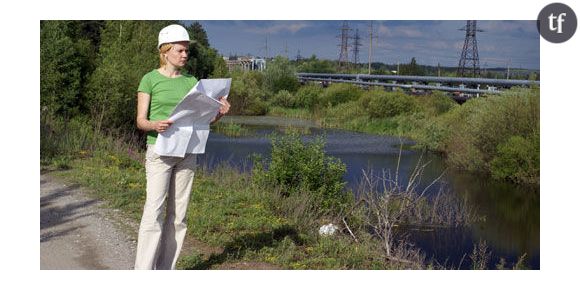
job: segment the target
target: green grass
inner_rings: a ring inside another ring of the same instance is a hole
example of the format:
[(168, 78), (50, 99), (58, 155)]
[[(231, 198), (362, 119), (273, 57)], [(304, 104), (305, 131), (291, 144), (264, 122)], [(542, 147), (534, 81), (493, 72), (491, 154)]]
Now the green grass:
[(212, 126), (212, 131), (215, 132), (223, 134), (230, 137), (236, 137), (245, 136), (249, 134), (249, 130), (245, 128), (241, 125), (233, 122), (219, 122)]
[(274, 106), (269, 108), (268, 115), (273, 116), (289, 117), (290, 118), (304, 119), (308, 120), (312, 119), (312, 114), (308, 109), (302, 108), (286, 108), (278, 106)]
[[(251, 175), (239, 172), (230, 167), (220, 167), (211, 172), (197, 170), (194, 182), (193, 191), (188, 210), (188, 238), (194, 238), (210, 246), (222, 248), (224, 252), (206, 257), (197, 250), (183, 253), (178, 265), (184, 269), (210, 269), (228, 262), (233, 263), (243, 261), (264, 262), (286, 269), (385, 269), (391, 267), (380, 258), (379, 249), (371, 240), (364, 244), (356, 244), (348, 237), (319, 238), (316, 233), (317, 227), (304, 233), (295, 220), (279, 215), (273, 207), (272, 193), (261, 191), (252, 184)], [(97, 197), (107, 201), (109, 205), (125, 212), (135, 221), (139, 221), (145, 199), (145, 174), (142, 165), (125, 166), (120, 157), (112, 154), (96, 153), (92, 157), (75, 159), (68, 162), (68, 169), (58, 171), (53, 174), (93, 190)]]
[(70, 160), (67, 164), (67, 170), (54, 172), (58, 176), (74, 182), (80, 185), (91, 189), (96, 196), (101, 199), (107, 200), (112, 207), (120, 209), (127, 213), (136, 220), (140, 219), (141, 214), (145, 199), (145, 179), (144, 181), (145, 172), (143, 166), (136, 162), (130, 165), (123, 160), (123, 157), (110, 153), (95, 152), (92, 156), (85, 158), (79, 158)]

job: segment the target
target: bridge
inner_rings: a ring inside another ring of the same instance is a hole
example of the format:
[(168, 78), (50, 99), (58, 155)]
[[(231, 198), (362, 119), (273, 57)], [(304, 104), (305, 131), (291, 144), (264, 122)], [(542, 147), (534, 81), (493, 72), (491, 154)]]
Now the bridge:
[(468, 98), (474, 95), (485, 94), (501, 94), (503, 90), (516, 86), (528, 87), (541, 85), (539, 81), (499, 79), (477, 78), (442, 77), (424, 76), (377, 75), (359, 74), (335, 74), (313, 73), (297, 73), (298, 81), (305, 82), (312, 81), (319, 82), (323, 85), (327, 85), (331, 83), (349, 83), (366, 86), (380, 86), (394, 88), (400, 88), (412, 90), (437, 90), (451, 92), (459, 94), (463, 98)]

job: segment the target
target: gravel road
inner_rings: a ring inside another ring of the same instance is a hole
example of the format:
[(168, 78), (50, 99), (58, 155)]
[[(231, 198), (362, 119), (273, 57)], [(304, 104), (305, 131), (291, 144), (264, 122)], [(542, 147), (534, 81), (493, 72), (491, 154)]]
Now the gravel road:
[(104, 207), (102, 202), (89, 196), (85, 189), (72, 185), (68, 185), (47, 174), (41, 174), (40, 183), (40, 269), (110, 269), (123, 270), (132, 269), (135, 257), (136, 239), (138, 224), (122, 217), (120, 212)]

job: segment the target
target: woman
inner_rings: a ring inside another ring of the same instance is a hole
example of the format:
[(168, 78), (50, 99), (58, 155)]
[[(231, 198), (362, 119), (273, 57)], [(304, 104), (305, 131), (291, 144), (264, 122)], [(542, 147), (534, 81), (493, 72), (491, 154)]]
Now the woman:
[[(160, 67), (148, 73), (142, 78), (138, 90), (137, 116), (136, 120), (138, 128), (147, 132), (146, 173), (147, 183), (146, 187), (147, 195), (139, 231), (135, 269), (175, 269), (176, 262), (183, 243), (186, 231), (186, 212), (193, 181), (194, 171), (196, 163), (196, 154), (186, 154), (183, 158), (179, 157), (159, 156), (154, 150), (157, 134), (166, 131), (172, 122), (167, 120), (172, 111), (185, 95), (198, 82), (195, 77), (180, 73), (187, 61), (190, 38), (184, 27), (174, 24), (160, 30), (158, 47), (160, 59)], [(229, 111), (230, 104), (222, 98), (223, 103), (212, 123), (218, 120)], [(165, 202), (165, 220), (162, 219), (163, 215), (162, 210)]]

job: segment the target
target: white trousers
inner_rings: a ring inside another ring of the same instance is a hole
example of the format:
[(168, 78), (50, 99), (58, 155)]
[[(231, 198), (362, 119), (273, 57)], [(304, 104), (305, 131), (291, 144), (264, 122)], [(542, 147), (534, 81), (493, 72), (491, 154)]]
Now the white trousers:
[[(196, 163), (196, 154), (186, 154), (184, 158), (176, 157), (160, 156), (154, 152), (155, 145), (147, 145), (146, 156), (146, 177), (147, 181), (146, 190), (147, 195), (139, 231), (135, 265), (135, 269), (174, 269), (185, 237), (187, 227), (186, 222), (186, 212), (191, 191)], [(165, 204), (165, 219), (163, 220), (163, 208)]]

